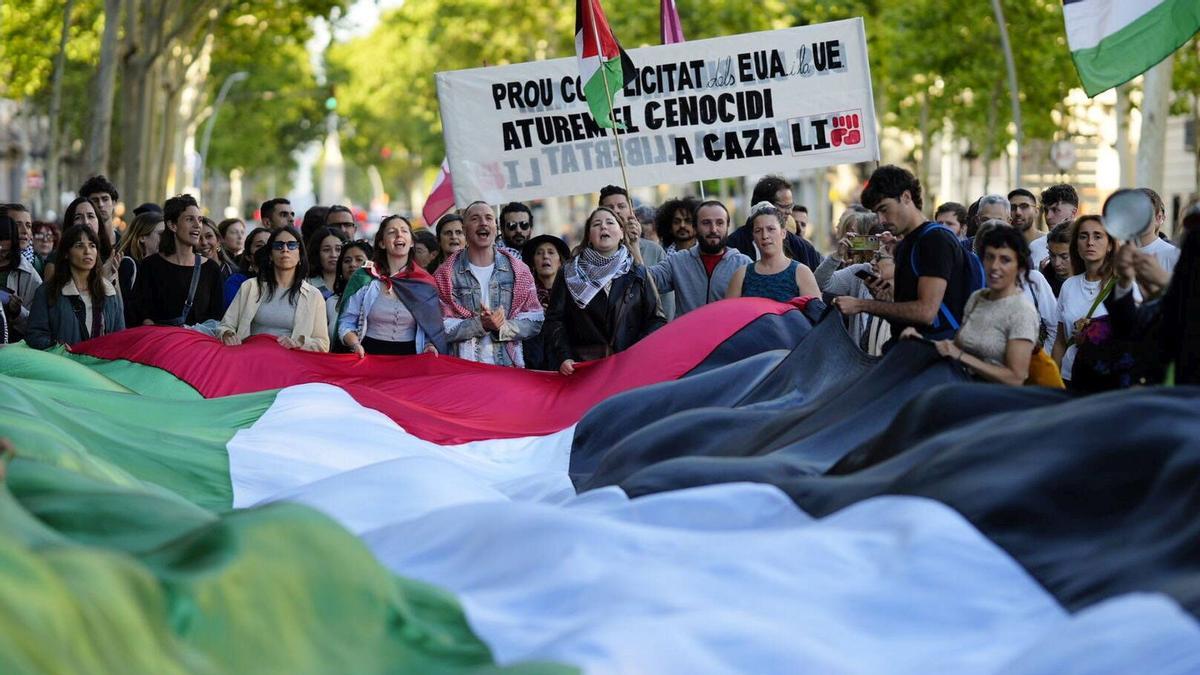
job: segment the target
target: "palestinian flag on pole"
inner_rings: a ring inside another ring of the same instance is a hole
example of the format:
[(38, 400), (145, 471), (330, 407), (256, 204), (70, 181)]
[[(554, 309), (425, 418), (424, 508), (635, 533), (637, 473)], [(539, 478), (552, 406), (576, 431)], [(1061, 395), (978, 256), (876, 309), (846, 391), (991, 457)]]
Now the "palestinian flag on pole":
[(1086, 92), (1090, 97), (1124, 83), (1150, 69), (1176, 50), (1200, 30), (1200, 3), (1195, 0), (1063, 0), (1065, 21), (1068, 44)]
[[(973, 384), (924, 344), (903, 342), (881, 360), (862, 356), (837, 317), (814, 324), (820, 310), (740, 298), (689, 312), (623, 354), (582, 367), (570, 378), (428, 356), (368, 358), (286, 351), (264, 337), (232, 349), (186, 329), (138, 328), (47, 353), (16, 345), (0, 349), (0, 432), (16, 449), (0, 485), (0, 673), (634, 673), (1051, 673), (1200, 672), (1200, 496), (1199, 391), (1148, 388), (1076, 400), (1060, 392)], [(1140, 424), (1111, 425), (1133, 414)]]
[[(575, 44), (583, 90), (592, 116), (599, 126), (605, 128), (614, 128), (611, 112), (614, 97), (637, 75), (633, 62), (617, 41), (605, 16), (599, 0), (577, 0)], [(620, 124), (615, 128), (623, 128)]]

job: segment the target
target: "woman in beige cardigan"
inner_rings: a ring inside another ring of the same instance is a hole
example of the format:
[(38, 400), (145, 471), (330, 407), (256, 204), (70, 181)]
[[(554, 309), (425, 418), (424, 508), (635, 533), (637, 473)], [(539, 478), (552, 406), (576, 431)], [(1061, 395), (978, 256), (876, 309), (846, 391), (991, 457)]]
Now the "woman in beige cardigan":
[(266, 263), (256, 277), (243, 282), (220, 324), (216, 335), (227, 345), (238, 345), (251, 335), (266, 334), (275, 336), (279, 345), (285, 348), (312, 351), (329, 351), (329, 341), (324, 300), (320, 291), (305, 281), (308, 275), (306, 256), (300, 234), (291, 226), (273, 231), (266, 246), (269, 252)]

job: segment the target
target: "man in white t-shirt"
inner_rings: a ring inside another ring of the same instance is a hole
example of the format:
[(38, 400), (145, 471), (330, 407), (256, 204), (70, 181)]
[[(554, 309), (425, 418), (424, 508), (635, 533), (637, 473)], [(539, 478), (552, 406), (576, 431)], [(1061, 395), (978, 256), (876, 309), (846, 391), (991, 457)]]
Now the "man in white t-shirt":
[(496, 365), (524, 367), (521, 342), (539, 333), (544, 319), (543, 308), (538, 300), (532, 274), (522, 260), (507, 249), (496, 247), (497, 227), (496, 214), (490, 204), (478, 201), (469, 205), (462, 213), (467, 247), (450, 255), (434, 275), (443, 307), (446, 338), (451, 354), (464, 359)]
[[(1166, 273), (1168, 281), (1180, 257), (1180, 250), (1175, 245), (1159, 236), (1161, 229), (1165, 223), (1165, 206), (1160, 196), (1154, 190), (1147, 188), (1141, 188), (1141, 191), (1149, 197), (1154, 207), (1155, 215), (1150, 228), (1140, 236), (1139, 242), (1140, 251), (1155, 258)], [(1146, 295), (1144, 287), (1142, 295)]]
[(1030, 191), (1024, 188), (1017, 188), (1008, 193), (1007, 197), (1010, 204), (1010, 223), (1022, 234), (1030, 248), (1031, 255), (1030, 262), (1030, 269), (1038, 269), (1041, 259), (1047, 257), (1047, 244), (1045, 236), (1038, 230), (1039, 215), (1036, 196)]

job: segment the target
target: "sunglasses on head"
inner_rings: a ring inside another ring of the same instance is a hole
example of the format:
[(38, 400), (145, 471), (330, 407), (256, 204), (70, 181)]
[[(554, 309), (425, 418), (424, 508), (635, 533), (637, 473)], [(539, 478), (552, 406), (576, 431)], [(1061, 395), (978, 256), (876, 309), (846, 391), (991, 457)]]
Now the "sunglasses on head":
[(276, 241), (272, 243), (272, 249), (276, 251), (283, 251), (285, 248), (290, 251), (296, 251), (299, 247), (299, 242), (294, 240), (285, 242), (283, 241)]
[(517, 221), (515, 222), (510, 222), (505, 224), (505, 228), (509, 229), (525, 231), (531, 229), (531, 221)]

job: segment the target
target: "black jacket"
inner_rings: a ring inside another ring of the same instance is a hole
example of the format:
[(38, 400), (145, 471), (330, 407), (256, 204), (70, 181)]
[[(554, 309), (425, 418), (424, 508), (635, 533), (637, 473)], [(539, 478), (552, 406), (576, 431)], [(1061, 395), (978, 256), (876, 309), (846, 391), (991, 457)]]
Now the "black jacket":
[(568, 291), (564, 276), (560, 274), (551, 292), (550, 304), (544, 327), (547, 366), (555, 370), (567, 359), (579, 361), (604, 351), (606, 347), (613, 353), (625, 350), (666, 323), (656, 291), (645, 268), (635, 264), (628, 273), (614, 279), (608, 293), (599, 292), (585, 308), (580, 308)]
[[(815, 271), (822, 261), (822, 257), (808, 241), (791, 232), (786, 232), (785, 243), (791, 258), (800, 262)], [(757, 254), (754, 247), (752, 229), (743, 225), (727, 238), (727, 246), (735, 248), (753, 260), (757, 260)]]

